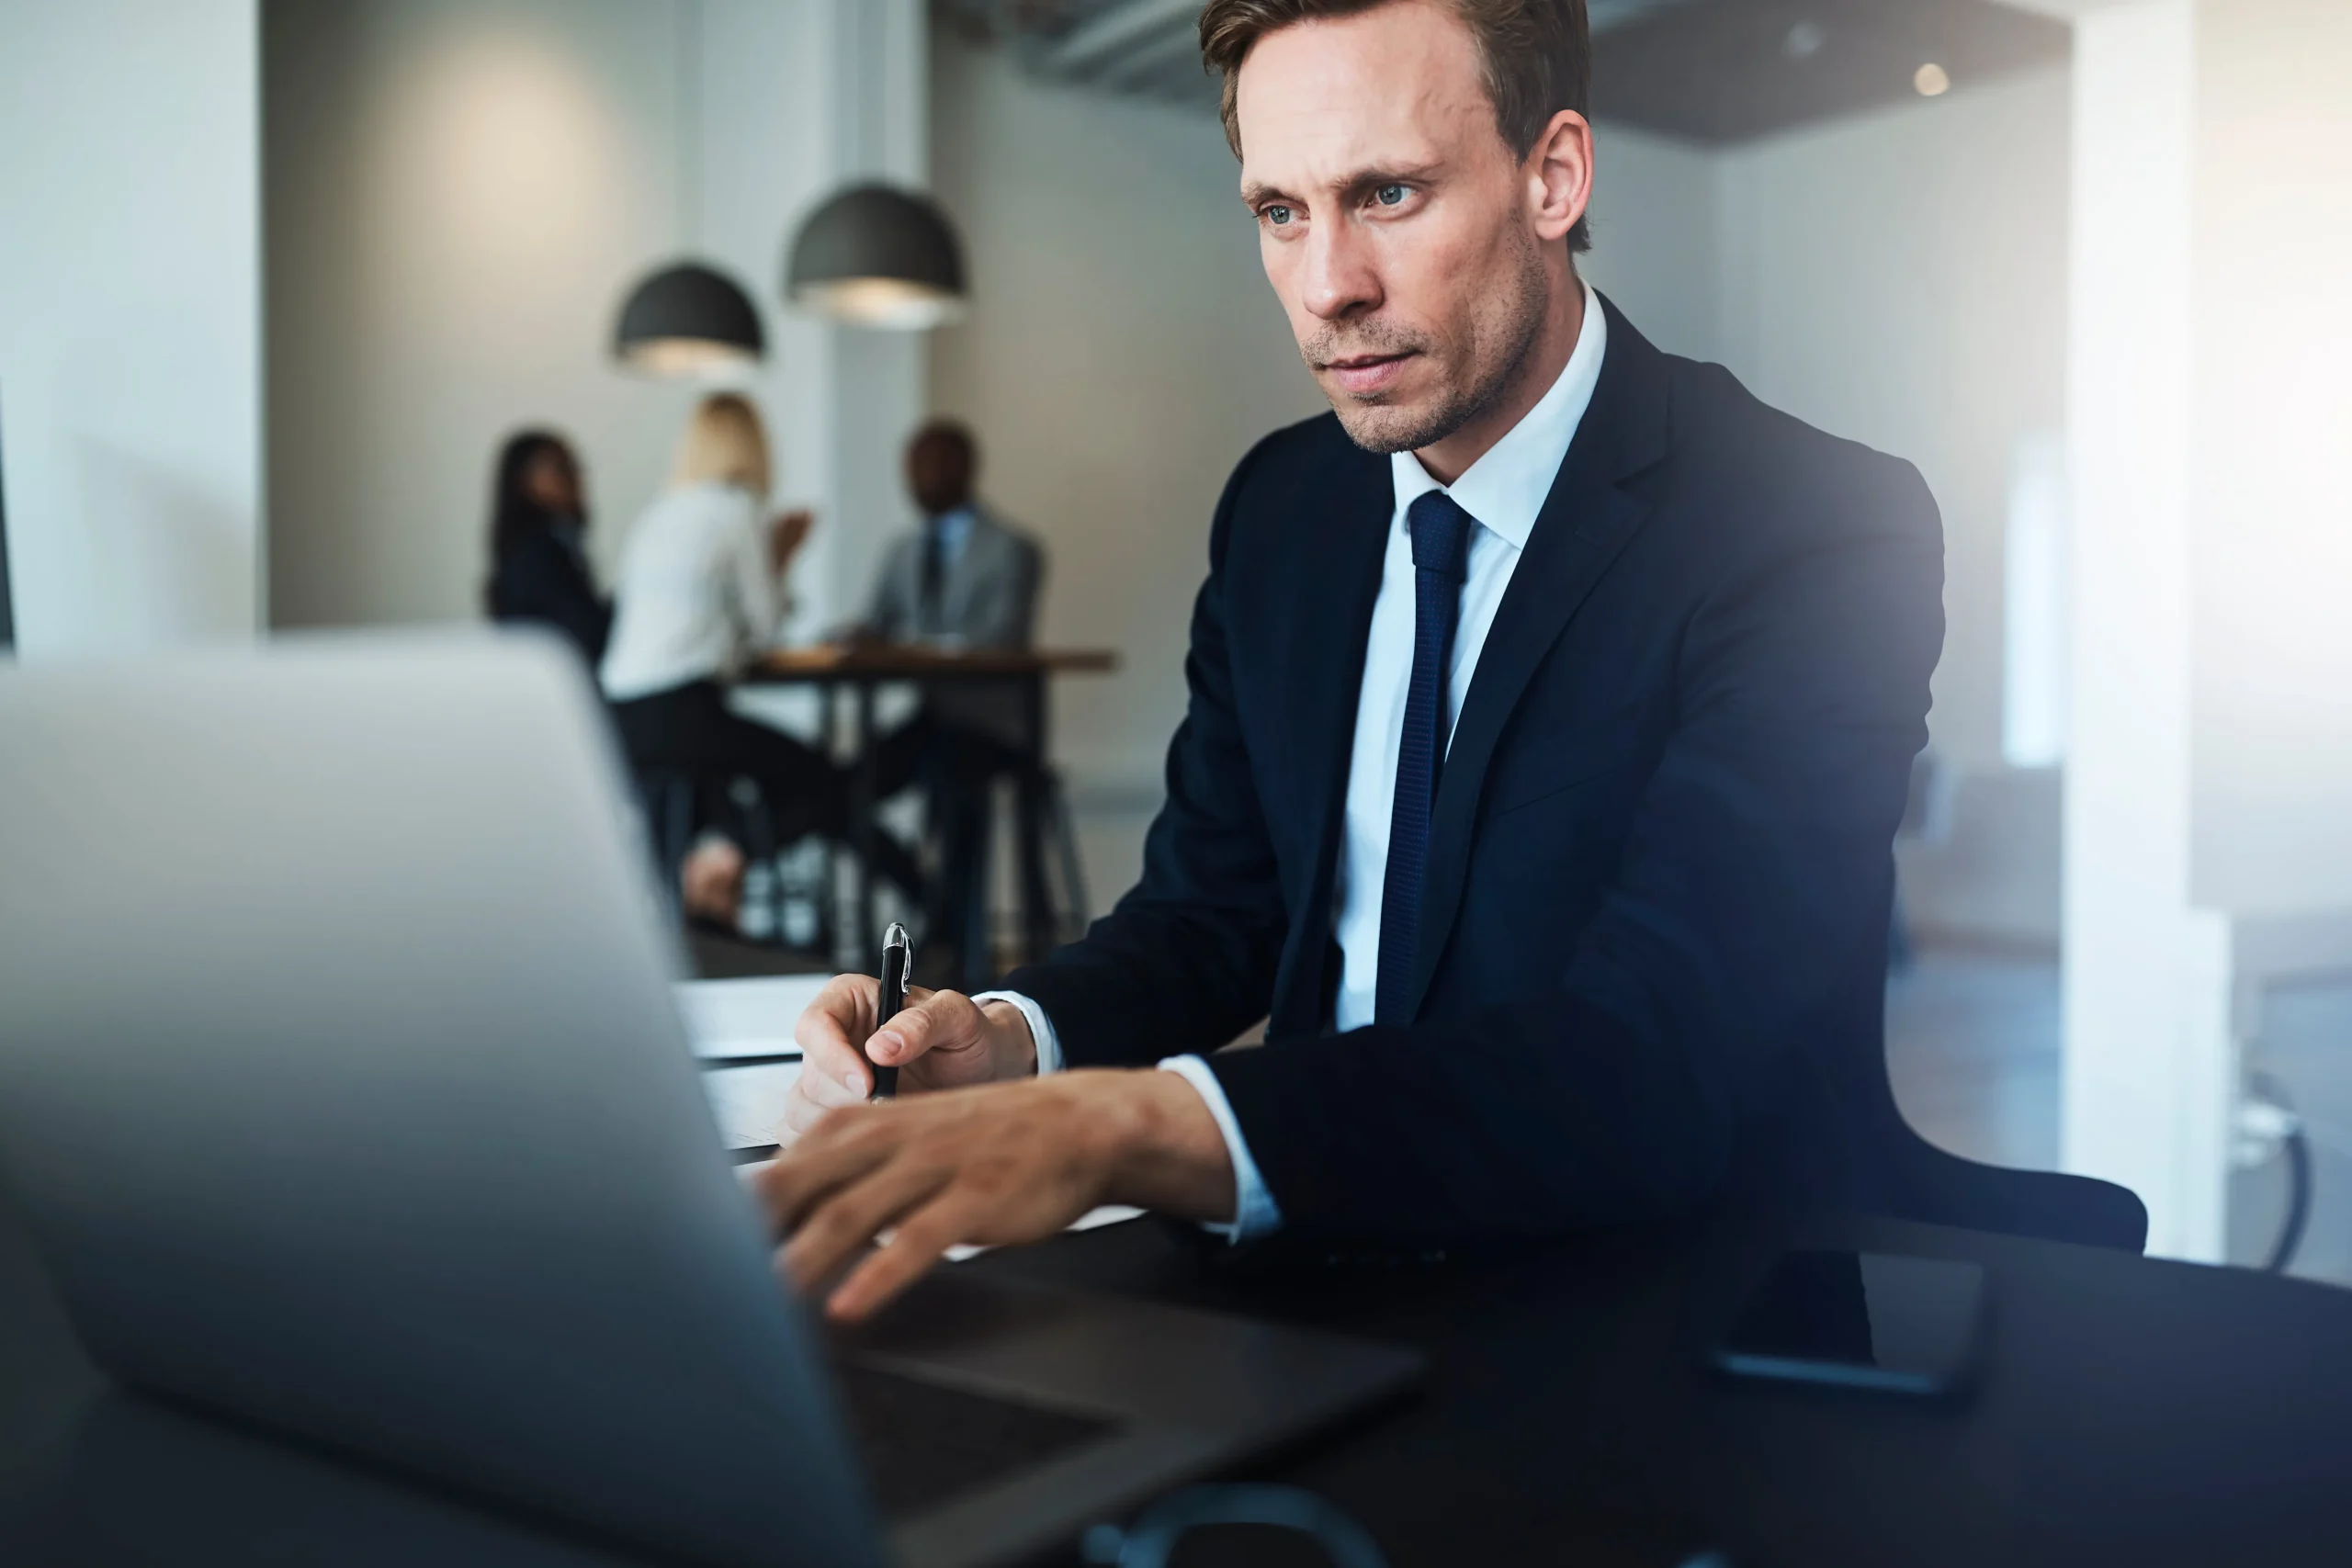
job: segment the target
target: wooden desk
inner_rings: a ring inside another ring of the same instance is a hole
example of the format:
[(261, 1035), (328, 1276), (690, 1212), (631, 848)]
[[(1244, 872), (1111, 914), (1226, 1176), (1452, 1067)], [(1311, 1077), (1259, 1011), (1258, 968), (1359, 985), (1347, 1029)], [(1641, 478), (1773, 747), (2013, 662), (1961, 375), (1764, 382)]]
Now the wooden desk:
[[(872, 851), (876, 832), (875, 699), (878, 687), (892, 682), (945, 683), (989, 682), (1018, 687), (1023, 697), (1023, 730), (1030, 741), (1020, 785), (1018, 847), (1023, 963), (1040, 957), (1054, 942), (1053, 910), (1045, 869), (1043, 787), (1049, 750), (1047, 678), (1064, 674), (1107, 674), (1118, 669), (1119, 655), (1109, 649), (949, 650), (910, 644), (781, 649), (743, 671), (741, 682), (752, 685), (806, 685), (821, 692), (828, 740), (841, 733), (843, 693), (848, 694), (853, 728), (849, 830), (855, 861), (855, 915), (853, 929), (839, 935), (835, 957), (844, 968), (865, 973), (874, 963), (880, 934), (874, 917)], [(966, 953), (966, 984), (977, 985), (988, 978), (992, 953)]]

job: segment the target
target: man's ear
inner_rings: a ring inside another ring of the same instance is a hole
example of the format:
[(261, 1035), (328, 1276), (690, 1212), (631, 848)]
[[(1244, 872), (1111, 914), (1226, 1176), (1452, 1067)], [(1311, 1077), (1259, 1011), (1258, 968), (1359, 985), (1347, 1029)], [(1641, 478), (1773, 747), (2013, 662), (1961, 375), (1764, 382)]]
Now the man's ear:
[(1590, 199), (1594, 169), (1593, 141), (1589, 121), (1573, 110), (1563, 110), (1555, 115), (1529, 152), (1523, 166), (1538, 237), (1547, 242), (1563, 240), (1586, 213)]

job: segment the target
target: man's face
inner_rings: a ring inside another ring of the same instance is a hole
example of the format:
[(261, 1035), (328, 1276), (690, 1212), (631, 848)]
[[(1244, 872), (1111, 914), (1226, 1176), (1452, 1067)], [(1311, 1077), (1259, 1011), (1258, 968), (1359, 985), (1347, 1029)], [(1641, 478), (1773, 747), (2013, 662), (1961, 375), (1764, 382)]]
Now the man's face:
[(1390, 452), (1430, 446), (1500, 398), (1540, 335), (1551, 287), (1535, 229), (1530, 178), (1498, 132), (1474, 36), (1442, 0), (1402, 0), (1347, 17), (1295, 24), (1261, 39), (1247, 56), (1236, 88), (1244, 200), (1257, 216), (1264, 268), (1288, 314), (1303, 355), (1351, 438), (1369, 450)]
[(913, 443), (907, 458), (909, 486), (920, 508), (928, 515), (939, 516), (967, 503), (970, 498), (973, 478), (973, 456), (968, 447), (956, 438), (935, 432), (926, 432)]

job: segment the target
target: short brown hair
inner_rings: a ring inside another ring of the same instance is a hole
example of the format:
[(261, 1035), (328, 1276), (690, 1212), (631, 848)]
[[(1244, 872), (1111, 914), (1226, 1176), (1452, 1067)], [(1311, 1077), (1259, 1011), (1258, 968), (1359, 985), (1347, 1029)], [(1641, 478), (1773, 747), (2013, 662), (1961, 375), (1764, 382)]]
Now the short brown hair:
[[(1524, 158), (1556, 113), (1566, 109), (1589, 117), (1591, 48), (1586, 0), (1443, 0), (1468, 28), (1478, 46), (1498, 130), (1517, 156)], [(1227, 135), (1236, 157), (1242, 155), (1236, 95), (1240, 67), (1256, 43), (1266, 35), (1301, 22), (1351, 17), (1398, 0), (1207, 0), (1197, 24), (1204, 68), (1223, 74), (1221, 114)], [(1572, 253), (1590, 249), (1589, 222), (1581, 218), (1568, 237)]]

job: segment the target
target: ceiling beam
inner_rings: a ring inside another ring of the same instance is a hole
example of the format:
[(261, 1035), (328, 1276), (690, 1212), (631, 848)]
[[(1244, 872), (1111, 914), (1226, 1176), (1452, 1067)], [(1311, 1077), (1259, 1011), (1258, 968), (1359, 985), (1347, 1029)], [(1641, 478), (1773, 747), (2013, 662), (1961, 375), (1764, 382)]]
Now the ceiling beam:
[(2132, 3), (2132, 0), (1995, 0), (2011, 8), (2063, 21), (2073, 22), (2091, 13), (2110, 8), (2120, 4)]
[(1148, 37), (1122, 54), (1097, 74), (1104, 85), (1115, 88), (1153, 78), (1165, 72), (1172, 73), (1175, 67), (1189, 62), (1193, 74), (1202, 74), (1197, 36), (1192, 28), (1171, 28)]
[(1040, 64), (1047, 73), (1057, 76), (1086, 76), (1119, 60), (1129, 50), (1153, 41), (1159, 35), (1196, 25), (1202, 0), (1127, 0), (1080, 24), (1042, 55)]

